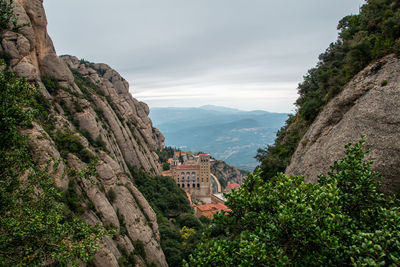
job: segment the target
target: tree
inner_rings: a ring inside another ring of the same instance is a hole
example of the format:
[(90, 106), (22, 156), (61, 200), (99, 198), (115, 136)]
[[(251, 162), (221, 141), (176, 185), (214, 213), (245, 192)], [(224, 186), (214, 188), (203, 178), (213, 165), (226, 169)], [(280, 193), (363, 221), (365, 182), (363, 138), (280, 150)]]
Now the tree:
[(303, 177), (288, 177), (281, 173), (266, 182), (261, 178), (259, 172), (249, 175), (241, 189), (227, 196), (227, 205), (232, 211), (227, 215), (222, 214), (216, 215), (202, 240), (184, 266), (279, 266), (286, 265), (309, 266), (352, 266), (400, 265), (400, 204), (398, 200), (385, 196), (379, 192), (378, 174), (371, 171), (371, 162), (363, 161), (364, 156), (368, 151), (362, 148), (365, 141), (361, 140), (358, 144), (346, 146), (346, 156), (332, 166), (328, 176), (320, 176), (320, 184), (306, 184)]

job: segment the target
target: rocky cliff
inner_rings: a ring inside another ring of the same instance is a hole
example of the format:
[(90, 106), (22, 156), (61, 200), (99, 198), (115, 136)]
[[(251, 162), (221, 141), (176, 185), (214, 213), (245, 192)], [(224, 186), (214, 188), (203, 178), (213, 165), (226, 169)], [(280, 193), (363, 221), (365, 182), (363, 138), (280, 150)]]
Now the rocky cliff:
[(221, 184), (222, 187), (225, 188), (229, 182), (235, 182), (241, 184), (244, 179), (246, 176), (246, 171), (240, 170), (234, 167), (227, 164), (223, 161), (219, 160), (215, 160), (211, 162), (211, 173), (215, 175), (218, 179)]
[(345, 86), (340, 94), (329, 102), (305, 134), (291, 159), (291, 163), (286, 170), (286, 174), (304, 175), (309, 182), (317, 182), (317, 175), (321, 173), (326, 174), (334, 161), (342, 158), (345, 144), (351, 142), (357, 142), (361, 135), (365, 135), (366, 143), (371, 151), (367, 159), (374, 161), (373, 169), (381, 173), (383, 177), (383, 190), (387, 192), (398, 192), (400, 188), (400, 134), (400, 59), (394, 55), (389, 55), (371, 64), (358, 74)]
[[(143, 245), (145, 253), (134, 253), (136, 261), (141, 267), (153, 263), (159, 266), (167, 266), (164, 255), (160, 247), (160, 237), (155, 213), (135, 186), (130, 169), (141, 169), (150, 174), (160, 174), (155, 151), (162, 148), (164, 144), (164, 137), (158, 130), (152, 127), (152, 123), (148, 116), (149, 112), (147, 105), (136, 100), (129, 93), (128, 83), (114, 70), (105, 64), (94, 64), (82, 61), (70, 56), (58, 57), (46, 29), (47, 21), (41, 0), (15, 0), (14, 11), (20, 24), (30, 23), (16, 31), (7, 31), (2, 33), (0, 52), (7, 56), (8, 66), (20, 76), (25, 77), (30, 83), (39, 85), (42, 94), (41, 103), (46, 109), (43, 113), (43, 120), (34, 124), (32, 128), (25, 131), (31, 142), (35, 162), (53, 172), (57, 185), (65, 190), (72, 191), (80, 198), (80, 216), (91, 223), (102, 223), (105, 227), (118, 229), (114, 238), (108, 237), (104, 238), (93, 262), (97, 266), (118, 266), (118, 260), (123, 256), (130, 254)], [(98, 159), (95, 167), (97, 174), (89, 180), (76, 178), (76, 173), (94, 160)]]

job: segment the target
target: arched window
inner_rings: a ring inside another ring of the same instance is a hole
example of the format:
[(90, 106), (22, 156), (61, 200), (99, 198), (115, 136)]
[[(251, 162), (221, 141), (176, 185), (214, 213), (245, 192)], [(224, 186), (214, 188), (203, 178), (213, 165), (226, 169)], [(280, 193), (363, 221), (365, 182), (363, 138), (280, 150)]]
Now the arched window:
[(178, 187), (180, 187), (180, 184), (178, 184)]
[(195, 188), (195, 184), (193, 184), (192, 187)]
[(190, 181), (190, 172), (187, 172), (186, 175), (187, 181)]
[(177, 182), (181, 181), (179, 180), (181, 179), (177, 178)]
[(184, 181), (185, 175), (183, 171), (181, 174), (182, 181)]
[(186, 187), (184, 186), (186, 185), (182, 184), (182, 188)]
[(192, 181), (195, 181), (196, 176), (195, 178), (195, 172), (192, 172)]
[(200, 184), (198, 182), (197, 184), (197, 188), (199, 189), (200, 188)]

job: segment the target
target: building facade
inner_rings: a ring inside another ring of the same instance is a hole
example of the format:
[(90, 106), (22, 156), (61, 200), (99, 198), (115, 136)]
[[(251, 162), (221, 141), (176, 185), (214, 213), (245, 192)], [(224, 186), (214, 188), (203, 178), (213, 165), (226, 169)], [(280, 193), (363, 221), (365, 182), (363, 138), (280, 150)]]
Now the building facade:
[(179, 187), (190, 194), (193, 200), (199, 200), (205, 203), (211, 203), (211, 192), (210, 169), (210, 154), (189, 155), (184, 152), (175, 152), (174, 157), (170, 165), (172, 176)]

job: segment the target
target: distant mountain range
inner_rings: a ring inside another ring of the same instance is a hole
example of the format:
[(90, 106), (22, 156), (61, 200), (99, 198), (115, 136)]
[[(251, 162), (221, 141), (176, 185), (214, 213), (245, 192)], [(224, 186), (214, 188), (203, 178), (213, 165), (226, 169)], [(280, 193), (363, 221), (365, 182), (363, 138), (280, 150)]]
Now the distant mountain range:
[(224, 107), (207, 105), (197, 108), (151, 108), (150, 117), (157, 128), (164, 134), (166, 145), (192, 151), (203, 151), (211, 154), (214, 158), (222, 160), (238, 168), (251, 171), (256, 167), (257, 163), (254, 157), (258, 148), (264, 147), (268, 144), (273, 143), (277, 132), (283, 125), (289, 114), (281, 113), (273, 113), (261, 110), (249, 111), (245, 111)]

